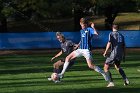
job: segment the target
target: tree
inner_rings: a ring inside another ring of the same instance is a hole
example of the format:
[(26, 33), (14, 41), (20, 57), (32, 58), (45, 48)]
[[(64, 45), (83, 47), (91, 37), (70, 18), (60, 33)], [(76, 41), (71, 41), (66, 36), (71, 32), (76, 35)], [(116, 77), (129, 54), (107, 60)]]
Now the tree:
[(122, 0), (96, 0), (97, 6), (102, 8), (100, 8), (100, 11), (103, 11), (103, 15), (106, 17), (104, 23), (105, 21), (105, 26), (106, 30), (110, 30), (113, 28), (111, 28), (114, 21), (117, 16), (117, 15), (119, 11), (119, 5), (120, 7), (119, 2)]
[(133, 11), (133, 12), (137, 10), (140, 3), (139, 4), (140, 0), (95, 0), (97, 4), (98, 7), (100, 7), (100, 11), (105, 11), (103, 13), (106, 18), (105, 19), (105, 28), (108, 30), (110, 30), (114, 21), (117, 16), (119, 12), (129, 12)]
[(2, 13), (4, 8), (3, 9), (3, 5), (2, 0), (0, 0), (0, 32), (7, 32), (7, 23), (5, 15)]
[[(0, 22), (0, 26), (1, 28), (5, 28), (6, 27), (7, 29), (7, 23), (6, 19), (12, 15), (14, 15), (17, 20), (17, 18), (22, 19), (24, 19), (34, 21), (33, 23), (37, 23), (35, 22), (36, 20), (39, 24), (39, 20), (42, 18), (56, 18), (61, 17), (72, 16), (72, 11), (71, 13), (72, 7), (72, 0), (0, 0), (0, 15), (1, 17)], [(6, 32), (7, 31), (3, 29), (1, 30), (0, 31)]]
[[(99, 13), (101, 10), (101, 14), (104, 14), (106, 18), (105, 21), (105, 25), (106, 29), (110, 29), (110, 28), (114, 21), (120, 9), (123, 10), (131, 9), (131, 11), (135, 10), (135, 9), (139, 10), (140, 0), (0, 0), (0, 31), (6, 32), (7, 30), (7, 18), (14, 15), (17, 20), (17, 18), (22, 19), (31, 20), (35, 22), (35, 21), (40, 22), (37, 20), (40, 20), (42, 18), (46, 20), (46, 19), (51, 18), (55, 18), (62, 17), (60, 18), (68, 17), (72, 17), (72, 9), (75, 10), (74, 17), (76, 18), (75, 22), (76, 20), (75, 24), (79, 24), (79, 18), (83, 17), (86, 15), (82, 12), (86, 9), (87, 11), (90, 7), (95, 6), (95, 15), (97, 9)], [(78, 8), (76, 7), (80, 6), (80, 8)], [(133, 6), (134, 7), (129, 7), (129, 6)], [(78, 12), (75, 11), (79, 10), (78, 11)], [(104, 13), (102, 12), (103, 10), (104, 12)], [(126, 5), (129, 4), (128, 6)]]

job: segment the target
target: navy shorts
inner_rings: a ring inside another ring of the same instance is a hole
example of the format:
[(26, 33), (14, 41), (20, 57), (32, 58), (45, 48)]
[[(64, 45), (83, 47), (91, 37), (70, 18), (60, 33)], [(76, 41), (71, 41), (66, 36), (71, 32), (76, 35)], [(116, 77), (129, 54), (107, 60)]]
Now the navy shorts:
[(110, 64), (108, 65), (113, 64), (114, 64), (118, 66), (120, 65), (121, 61), (120, 59), (108, 57), (105, 62), (105, 64)]
[[(74, 65), (75, 61), (75, 59), (74, 59), (70, 60), (70, 62), (68, 68), (69, 68)], [(61, 59), (62, 62), (65, 62), (65, 59)]]

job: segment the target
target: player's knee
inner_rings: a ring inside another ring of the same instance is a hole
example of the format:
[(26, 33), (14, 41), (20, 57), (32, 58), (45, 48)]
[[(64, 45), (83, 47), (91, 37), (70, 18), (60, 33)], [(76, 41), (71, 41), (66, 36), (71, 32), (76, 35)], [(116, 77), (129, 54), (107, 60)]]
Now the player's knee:
[(107, 72), (108, 72), (109, 68), (110, 67), (104, 66), (104, 71)]
[(54, 63), (53, 65), (54, 69), (56, 66)]
[(115, 65), (116, 70), (119, 71), (120, 67), (120, 66)]
[(89, 65), (87, 66), (91, 69), (94, 69), (94, 66), (93, 65)]
[(105, 68), (107, 67), (104, 67), (104, 72), (105, 72), (109, 71)]
[(67, 56), (65, 59), (66, 62), (69, 62), (70, 58), (70, 56)]
[(119, 71), (119, 68), (116, 68), (117, 71)]
[(120, 68), (116, 67), (116, 69), (118, 72)]
[(54, 68), (58, 69), (59, 68), (58, 64), (54, 63), (53, 66)]

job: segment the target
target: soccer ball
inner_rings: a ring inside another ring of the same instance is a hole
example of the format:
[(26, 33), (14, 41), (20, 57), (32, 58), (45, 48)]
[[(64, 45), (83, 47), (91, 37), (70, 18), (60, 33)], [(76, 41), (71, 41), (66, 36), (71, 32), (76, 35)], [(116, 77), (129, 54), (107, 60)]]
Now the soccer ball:
[(54, 82), (55, 81), (59, 79), (59, 77), (57, 73), (52, 73), (51, 78)]

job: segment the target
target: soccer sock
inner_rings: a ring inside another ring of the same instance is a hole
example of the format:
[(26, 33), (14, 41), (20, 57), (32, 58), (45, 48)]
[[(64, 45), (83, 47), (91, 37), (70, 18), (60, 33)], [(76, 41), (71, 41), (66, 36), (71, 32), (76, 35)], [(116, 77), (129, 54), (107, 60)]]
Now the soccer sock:
[(69, 62), (65, 62), (63, 66), (63, 70), (62, 70), (61, 74), (62, 76), (65, 72), (69, 64)]
[(53, 72), (58, 74), (59, 72), (60, 74), (60, 70), (55, 68), (54, 68)]
[(125, 73), (122, 68), (119, 68), (119, 72), (123, 79), (124, 79), (125, 81), (126, 77)]
[(101, 74), (105, 74), (103, 70), (97, 66), (95, 66), (94, 69), (95, 71)]
[(108, 71), (104, 73), (108, 76), (109, 81), (108, 79), (109, 82), (113, 82), (112, 75), (110, 72), (111, 71)]

